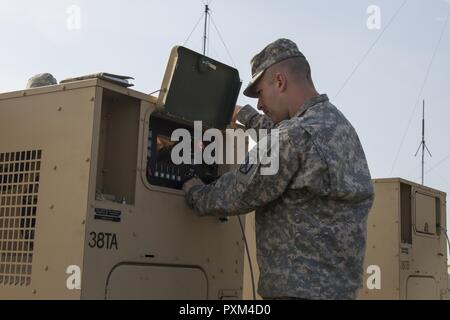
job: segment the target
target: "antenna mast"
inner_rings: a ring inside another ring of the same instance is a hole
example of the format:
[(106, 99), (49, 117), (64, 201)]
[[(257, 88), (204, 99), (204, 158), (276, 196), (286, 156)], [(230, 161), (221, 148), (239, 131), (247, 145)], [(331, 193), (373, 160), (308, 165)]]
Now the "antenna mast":
[(425, 100), (423, 100), (423, 109), (422, 128), (422, 140), (416, 153), (415, 155), (416, 157), (418, 153), (421, 147), (422, 147), (422, 168), (421, 166), (422, 185), (424, 185), (424, 172), (425, 160), (424, 162), (425, 156), (425, 149), (431, 157), (433, 157), (432, 156), (426, 144), (425, 137)]
[(203, 55), (206, 56), (206, 51), (207, 33), (207, 26), (208, 20), (209, 8), (208, 4), (205, 4), (205, 23), (204, 27), (203, 48)]

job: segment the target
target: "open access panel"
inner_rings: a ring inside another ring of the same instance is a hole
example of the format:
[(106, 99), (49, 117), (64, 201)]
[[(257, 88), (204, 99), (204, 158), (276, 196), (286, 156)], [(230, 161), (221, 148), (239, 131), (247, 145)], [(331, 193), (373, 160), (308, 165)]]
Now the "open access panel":
[[(200, 218), (187, 206), (179, 183), (191, 169), (202, 178), (213, 179), (231, 168), (223, 165), (208, 167), (202, 166), (176, 167), (155, 148), (159, 136), (166, 144), (174, 129), (182, 127), (192, 131), (192, 120), (203, 120), (204, 128), (226, 128), (240, 84), (235, 70), (179, 47), (174, 49), (165, 80), (167, 91), (158, 98), (97, 78), (70, 82), (58, 85), (0, 94), (0, 299), (236, 299), (249, 297), (248, 265), (245, 259), (245, 247), (237, 218), (223, 222), (214, 217)], [(221, 95), (211, 94), (211, 87), (201, 90), (202, 77), (212, 84), (221, 71), (228, 77)], [(181, 87), (182, 82), (189, 84), (194, 93)], [(245, 224), (246, 231), (252, 230), (251, 222)], [(174, 94), (174, 88), (183, 94)]]

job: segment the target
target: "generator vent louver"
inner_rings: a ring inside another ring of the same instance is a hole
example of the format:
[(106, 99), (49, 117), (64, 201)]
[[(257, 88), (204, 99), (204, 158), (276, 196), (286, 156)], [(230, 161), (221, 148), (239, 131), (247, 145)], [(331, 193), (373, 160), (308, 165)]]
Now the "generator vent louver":
[(31, 282), (32, 267), (35, 233), (36, 217), (38, 200), (41, 160), (42, 153), (40, 149), (31, 151), (24, 151), (0, 153), (0, 286), (29, 286)]

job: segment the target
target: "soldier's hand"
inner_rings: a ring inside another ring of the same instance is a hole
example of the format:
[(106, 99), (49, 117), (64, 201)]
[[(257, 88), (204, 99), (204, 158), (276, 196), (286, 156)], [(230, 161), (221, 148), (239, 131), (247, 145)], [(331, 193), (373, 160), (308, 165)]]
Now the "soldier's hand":
[(202, 186), (205, 185), (202, 180), (196, 177), (186, 181), (183, 185), (183, 191), (186, 193), (188, 193), (191, 188), (198, 185)]
[(240, 111), (242, 108), (242, 106), (236, 105), (232, 118), (232, 122), (230, 123), (235, 124), (237, 120), (237, 116)]

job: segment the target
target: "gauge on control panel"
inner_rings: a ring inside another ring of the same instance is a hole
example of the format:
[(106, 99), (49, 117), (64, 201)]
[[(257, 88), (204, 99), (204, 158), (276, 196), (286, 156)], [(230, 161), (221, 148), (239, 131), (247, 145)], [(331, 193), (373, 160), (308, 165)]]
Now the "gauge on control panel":
[(218, 178), (218, 167), (216, 164), (210, 165), (204, 163), (198, 164), (194, 164), (194, 154), (196, 150), (200, 149), (201, 153), (210, 141), (196, 141), (192, 140), (191, 157), (190, 155), (191, 163), (174, 164), (172, 160), (172, 149), (180, 142), (171, 140), (172, 132), (177, 129), (182, 128), (188, 130), (193, 138), (193, 128), (186, 126), (182, 126), (169, 120), (154, 116), (150, 117), (150, 123), (148, 143), (148, 149), (147, 178), (150, 184), (165, 187), (176, 189), (181, 189), (184, 182), (192, 177), (197, 176), (206, 183), (210, 183)]

